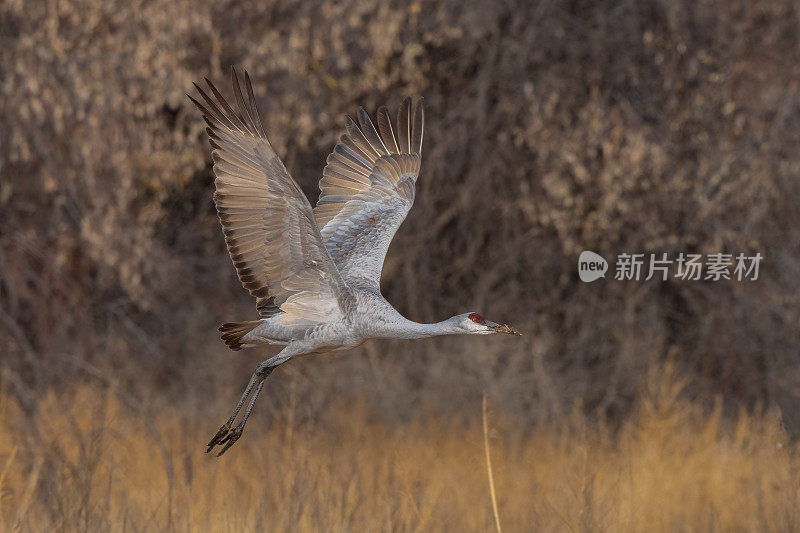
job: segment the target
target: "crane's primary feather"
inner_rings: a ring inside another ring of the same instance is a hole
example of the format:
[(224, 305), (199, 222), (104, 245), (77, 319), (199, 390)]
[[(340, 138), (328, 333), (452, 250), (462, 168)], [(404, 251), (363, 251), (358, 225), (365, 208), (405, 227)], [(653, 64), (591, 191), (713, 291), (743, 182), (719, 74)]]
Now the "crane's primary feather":
[(367, 287), (378, 291), (383, 262), (391, 240), (413, 204), (415, 183), (420, 170), (424, 119), (424, 113), (421, 99), (412, 107), (410, 98), (406, 98), (401, 102), (397, 120), (397, 137), (386, 107), (381, 107), (377, 114), (377, 130), (364, 108), (359, 108), (358, 124), (350, 117), (346, 117), (345, 132), (329, 157), (319, 184), (321, 193), (314, 213), (327, 249), (346, 282), (351, 286)]
[(196, 85), (203, 102), (191, 99), (202, 112), (208, 125), (207, 131), (212, 145), (216, 189), (214, 199), (225, 236), (225, 241), (241, 282), (256, 299), (261, 316), (271, 316), (280, 312), (288, 320), (318, 323), (341, 319), (352, 295), (325, 247), (308, 200), (288, 173), (268, 142), (256, 104), (249, 77), (245, 72), (246, 95), (242, 92), (237, 74), (232, 70), (232, 77), (236, 109), (229, 104), (212, 83), (206, 80), (214, 99)]

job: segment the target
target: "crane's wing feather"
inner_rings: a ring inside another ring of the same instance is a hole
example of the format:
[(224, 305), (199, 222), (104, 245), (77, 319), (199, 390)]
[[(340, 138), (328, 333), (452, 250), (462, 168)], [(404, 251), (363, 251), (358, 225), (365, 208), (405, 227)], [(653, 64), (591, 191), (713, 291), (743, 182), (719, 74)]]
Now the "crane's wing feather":
[(416, 180), (420, 169), (423, 133), (424, 113), (421, 98), (412, 109), (410, 98), (402, 100), (398, 113), (397, 126), (395, 131), (386, 106), (381, 107), (377, 114), (377, 130), (364, 108), (359, 108), (358, 124), (350, 117), (346, 117), (346, 131), (328, 158), (319, 184), (321, 192), (314, 213), (327, 249), (346, 282), (352, 285), (366, 285), (379, 290), (381, 272), (385, 256), (392, 239), (413, 204)]
[(215, 87), (206, 79), (214, 99), (195, 84), (204, 103), (190, 97), (204, 115), (213, 152), (216, 193), (214, 200), (223, 229), (227, 246), (242, 285), (257, 299), (257, 306), (262, 316), (269, 316), (281, 310), (289, 320), (324, 322), (342, 317), (351, 294), (325, 247), (308, 200), (275, 153), (267, 139), (255, 101), (249, 77), (245, 72), (246, 96), (242, 94), (237, 73), (231, 71), (237, 109), (232, 108)]

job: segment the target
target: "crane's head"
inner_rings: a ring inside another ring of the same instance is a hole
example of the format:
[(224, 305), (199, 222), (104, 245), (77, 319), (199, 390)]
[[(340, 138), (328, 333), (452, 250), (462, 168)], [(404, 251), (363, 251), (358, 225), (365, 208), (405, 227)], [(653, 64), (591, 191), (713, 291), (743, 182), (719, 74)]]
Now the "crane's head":
[(465, 330), (464, 333), (473, 334), (492, 334), (501, 333), (520, 336), (523, 335), (508, 325), (500, 324), (487, 320), (480, 314), (474, 312), (472, 313), (466, 313), (457, 317), (459, 319), (458, 324), (461, 329)]

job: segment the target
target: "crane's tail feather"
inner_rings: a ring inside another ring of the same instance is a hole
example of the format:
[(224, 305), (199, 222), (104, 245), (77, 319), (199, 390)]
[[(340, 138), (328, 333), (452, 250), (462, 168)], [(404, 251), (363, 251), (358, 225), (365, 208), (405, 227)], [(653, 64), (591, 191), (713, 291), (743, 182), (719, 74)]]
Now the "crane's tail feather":
[(243, 338), (254, 329), (261, 324), (261, 320), (238, 322), (222, 324), (218, 329), (222, 333), (221, 338), (231, 350), (239, 350), (242, 348), (253, 347), (257, 345), (256, 343), (243, 342)]

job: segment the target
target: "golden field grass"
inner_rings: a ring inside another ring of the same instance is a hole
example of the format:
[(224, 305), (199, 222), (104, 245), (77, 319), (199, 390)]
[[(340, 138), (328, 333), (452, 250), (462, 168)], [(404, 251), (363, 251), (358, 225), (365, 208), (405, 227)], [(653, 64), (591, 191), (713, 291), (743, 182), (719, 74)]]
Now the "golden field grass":
[[(203, 453), (203, 445), (218, 423), (178, 408), (163, 408), (148, 428), (142, 416), (111, 392), (87, 385), (67, 394), (50, 393), (42, 399), (30, 426), (7, 393), (0, 401), (0, 529), (11, 531), (75, 530), (146, 531), (248, 531), (252, 530), (401, 531), (488, 531), (494, 529), (480, 411), (475, 413), (474, 423), (458, 424), (432, 416), (399, 425), (374, 423), (359, 406), (343, 406), (332, 420), (316, 424), (296, 422), (293, 409), (267, 421), (254, 415), (241, 441), (220, 459)], [(489, 439), (500, 521), (504, 531), (786, 531), (800, 528), (800, 459), (797, 444), (788, 441), (777, 414), (756, 415), (743, 413), (734, 420), (723, 419), (720, 407), (703, 410), (679, 398), (680, 385), (666, 381), (643, 395), (634, 414), (614, 432), (600, 422), (589, 424), (577, 413), (561, 425), (541, 426), (524, 433), (503, 421), (502, 413), (488, 411)]]

